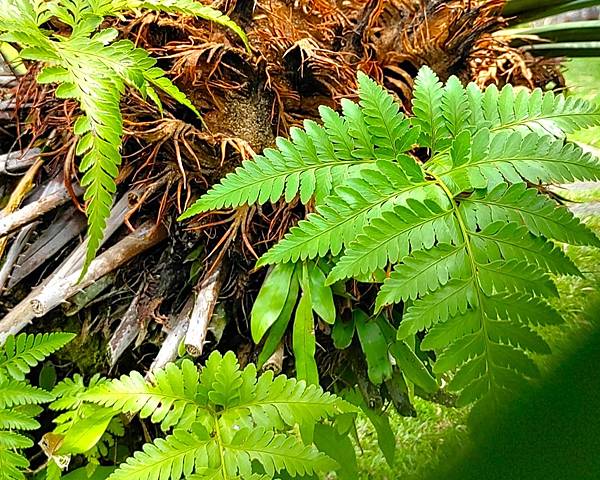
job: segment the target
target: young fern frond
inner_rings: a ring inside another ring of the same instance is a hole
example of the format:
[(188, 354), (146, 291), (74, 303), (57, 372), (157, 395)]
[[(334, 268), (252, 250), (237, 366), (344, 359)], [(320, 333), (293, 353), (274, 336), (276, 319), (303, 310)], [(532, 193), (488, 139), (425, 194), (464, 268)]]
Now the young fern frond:
[[(43, 0), (2, 0), (0, 15), (0, 41), (13, 42), (22, 46), (21, 56), (25, 59), (43, 62), (46, 66), (38, 77), (38, 82), (57, 84), (56, 97), (71, 98), (78, 102), (83, 114), (75, 123), (74, 132), (78, 137), (76, 153), (82, 156), (79, 168), (83, 176), (81, 184), (85, 189), (84, 197), (88, 219), (88, 241), (84, 273), (100, 246), (116, 187), (115, 181), (121, 162), (120, 152), (123, 130), (120, 101), (126, 87), (135, 89), (162, 109), (157, 90), (161, 91), (187, 107), (199, 116), (199, 112), (186, 96), (169, 80), (148, 53), (127, 40), (114, 41), (119, 33), (113, 29), (98, 30), (104, 18), (137, 8), (188, 15), (206, 19), (229, 28), (238, 34), (249, 50), (248, 40), (243, 31), (228, 17), (217, 10), (192, 0), (110, 0), (93, 1), (89, 0), (48, 2)], [(41, 27), (53, 17), (71, 27), (71, 35), (66, 38), (56, 36)]]
[(172, 430), (171, 434), (146, 445), (110, 476), (110, 480), (178, 480), (182, 477), (231, 479), (236, 478), (251, 478), (257, 473), (252, 463), (257, 461), (268, 479), (284, 469), (291, 476), (309, 474), (333, 468), (334, 462), (310, 445), (305, 445), (291, 432), (296, 423), (310, 429), (317, 421), (354, 410), (339, 398), (323, 392), (320, 388), (280, 376), (274, 379), (272, 371), (257, 377), (256, 368), (252, 364), (241, 370), (232, 352), (223, 356), (213, 351), (201, 372), (190, 360), (184, 360), (179, 367), (173, 364), (156, 373), (152, 383), (147, 382), (136, 372), (94, 387), (81, 396), (82, 400), (111, 408), (116, 412), (135, 413), (156, 423), (160, 423), (163, 430)]
[[(383, 270), (390, 269), (375, 302), (375, 311), (402, 301), (406, 305), (396, 334), (401, 341), (421, 331), (427, 332), (420, 347), (436, 351), (435, 373), (456, 372), (448, 388), (459, 392), (461, 405), (485, 398), (498, 403), (517, 387), (519, 379), (538, 376), (537, 368), (528, 353), (549, 354), (549, 348), (531, 326), (560, 323), (560, 316), (543, 299), (556, 295), (556, 288), (547, 273), (581, 275), (576, 266), (553, 241), (600, 247), (600, 240), (565, 208), (543, 193), (545, 184), (600, 179), (600, 161), (564, 139), (564, 134), (579, 128), (600, 124), (600, 108), (590, 103), (548, 93), (519, 91), (489, 87), (482, 93), (474, 84), (464, 88), (455, 77), (444, 84), (425, 66), (416, 77), (412, 117), (406, 119), (387, 92), (359, 73), (359, 105), (344, 100), (341, 117), (326, 111), (324, 132), (336, 148), (318, 151), (315, 135), (294, 131), (294, 142), (302, 138), (302, 152), (315, 152), (311, 164), (327, 163), (327, 169), (344, 168), (339, 184), (325, 181), (318, 175), (311, 176), (310, 188), (302, 189), (296, 180), (285, 186), (298, 163), (283, 161), (291, 143), (278, 140), (287, 150), (283, 153), (272, 151), (253, 162), (246, 162), (206, 194), (184, 216), (214, 208), (277, 200), (284, 194), (288, 202), (299, 190), (302, 203), (315, 197), (314, 192), (329, 192), (328, 196), (316, 195), (316, 213), (311, 213), (259, 260), (258, 265), (304, 260), (331, 255), (334, 266), (326, 282), (331, 283), (347, 278), (375, 281)], [(252, 183), (252, 195), (239, 196), (238, 188)], [(266, 179), (260, 172), (275, 171), (279, 180)], [(369, 166), (347, 168), (365, 159)], [(427, 147), (425, 155), (422, 149), (410, 151), (413, 146)], [(320, 145), (328, 143), (319, 135)], [(311, 132), (318, 128), (309, 122)], [(527, 185), (541, 185), (539, 190)]]

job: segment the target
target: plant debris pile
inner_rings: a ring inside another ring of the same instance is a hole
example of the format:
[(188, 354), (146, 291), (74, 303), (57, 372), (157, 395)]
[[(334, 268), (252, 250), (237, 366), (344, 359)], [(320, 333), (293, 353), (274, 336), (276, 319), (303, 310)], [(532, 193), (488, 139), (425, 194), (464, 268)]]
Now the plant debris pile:
[[(190, 353), (206, 355), (215, 348), (235, 350), (242, 364), (256, 359), (256, 348), (249, 335), (248, 316), (265, 272), (252, 270), (256, 259), (306, 213), (302, 205), (285, 203), (210, 213), (181, 224), (175, 219), (200, 195), (243, 161), (262, 151), (303, 120), (317, 118), (320, 104), (337, 109), (342, 98), (356, 98), (356, 70), (362, 70), (395, 93), (407, 112), (415, 75), (420, 67), (427, 64), (445, 81), (451, 74), (483, 86), (493, 83), (550, 88), (564, 85), (555, 60), (538, 60), (491, 34), (506, 25), (500, 14), (503, 1), (331, 0), (220, 0), (210, 5), (226, 13), (246, 32), (252, 50), (248, 53), (236, 34), (206, 21), (174, 15), (137, 12), (111, 21), (122, 37), (147, 50), (200, 112), (200, 118), (165, 96), (163, 113), (131, 90), (122, 101), (125, 133), (117, 194), (99, 262), (90, 268), (90, 281), (72, 285), (70, 264), (85, 234), (85, 215), (78, 174), (73, 125), (78, 113), (77, 102), (54, 98), (51, 85), (37, 85), (34, 63), (26, 74), (3, 84), (0, 106), (1, 197), (5, 215), (35, 205), (35, 213), (24, 222), (7, 225), (0, 218), (0, 252), (5, 258), (0, 274), (1, 306), (0, 334), (16, 333), (14, 318), (33, 320), (45, 315), (42, 328), (81, 332), (63, 354), (70, 370), (90, 371), (158, 368), (174, 358), (185, 335), (190, 315), (202, 308), (212, 316), (209, 333)], [(322, 378), (336, 379), (341, 361), (323, 327), (317, 336), (322, 348), (317, 352)], [(51, 284), (53, 301), (37, 303), (30, 298)], [(270, 367), (278, 370), (290, 368), (281, 353)], [(58, 34), (68, 27), (57, 22), (49, 26)], [(366, 292), (355, 291), (358, 303)]]

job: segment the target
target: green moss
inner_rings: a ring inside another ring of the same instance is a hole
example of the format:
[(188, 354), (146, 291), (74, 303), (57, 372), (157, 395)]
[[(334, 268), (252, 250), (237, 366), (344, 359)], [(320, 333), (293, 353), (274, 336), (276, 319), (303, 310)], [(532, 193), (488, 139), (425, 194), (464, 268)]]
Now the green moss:
[(88, 309), (79, 314), (72, 316), (67, 316), (61, 315), (53, 316), (47, 325), (49, 331), (63, 331), (76, 333), (77, 337), (54, 355), (58, 363), (65, 364), (67, 363), (71, 364), (73, 370), (83, 375), (88, 378), (97, 373), (102, 373), (107, 365), (107, 341), (101, 333), (91, 334), (89, 330), (92, 318), (91, 314)]

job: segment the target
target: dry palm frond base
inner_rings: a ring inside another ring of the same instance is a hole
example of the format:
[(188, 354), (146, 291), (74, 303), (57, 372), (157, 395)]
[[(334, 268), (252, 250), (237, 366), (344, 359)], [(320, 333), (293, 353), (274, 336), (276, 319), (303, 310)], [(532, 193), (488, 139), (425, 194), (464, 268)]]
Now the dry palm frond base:
[[(15, 212), (0, 214), (0, 225), (9, 225), (1, 235), (11, 255), (7, 262), (0, 307), (0, 335), (15, 332), (44, 313), (43, 327), (82, 332), (79, 345), (65, 352), (71, 368), (82, 370), (129, 370), (132, 364), (148, 369), (174, 358), (183, 339), (204, 356), (215, 348), (237, 350), (242, 362), (256, 359), (248, 330), (248, 314), (265, 272), (253, 272), (254, 260), (306, 212), (299, 206), (278, 204), (238, 211), (216, 212), (183, 225), (173, 220), (197, 197), (240, 162), (274, 143), (274, 139), (307, 118), (316, 118), (318, 105), (338, 106), (341, 99), (355, 95), (356, 70), (363, 70), (395, 93), (406, 110), (417, 68), (428, 64), (444, 79), (451, 75), (483, 85), (511, 83), (528, 87), (563, 86), (556, 63), (539, 63), (491, 34), (505, 24), (499, 13), (502, 0), (386, 0), (222, 0), (212, 5), (224, 10), (247, 32), (252, 49), (248, 54), (235, 36), (207, 22), (165, 14), (130, 15), (115, 22), (121, 36), (130, 39), (159, 59), (159, 64), (202, 113), (202, 120), (166, 98), (164, 114), (132, 93), (122, 103), (125, 125), (123, 164), (118, 182), (121, 201), (116, 202), (104, 249), (83, 283), (76, 283), (83, 237), (82, 205), (72, 131), (77, 112), (75, 102), (54, 99), (50, 87), (35, 84), (36, 66), (0, 96), (0, 154), (19, 152), (20, 158), (32, 159), (31, 151), (44, 160), (31, 179), (35, 182)], [(317, 331), (322, 376), (336, 382), (340, 364), (349, 362), (333, 349), (328, 336)], [(33, 161), (1, 169), (0, 208), (4, 207)], [(284, 342), (270, 368), (290, 369), (288, 347)], [(111, 276), (103, 287), (81, 290), (97, 272)], [(194, 314), (198, 297), (203, 299), (203, 312), (215, 312), (210, 319)], [(365, 372), (364, 394), (378, 399), (383, 393), (367, 383)], [(386, 392), (401, 412), (411, 412), (393, 392)], [(59, 295), (47, 286), (62, 285)], [(74, 294), (78, 296), (77, 308), (72, 308)], [(211, 292), (198, 291), (208, 283)], [(28, 227), (26, 238), (18, 232)], [(110, 248), (120, 253), (110, 257)], [(131, 247), (136, 238), (140, 248)]]

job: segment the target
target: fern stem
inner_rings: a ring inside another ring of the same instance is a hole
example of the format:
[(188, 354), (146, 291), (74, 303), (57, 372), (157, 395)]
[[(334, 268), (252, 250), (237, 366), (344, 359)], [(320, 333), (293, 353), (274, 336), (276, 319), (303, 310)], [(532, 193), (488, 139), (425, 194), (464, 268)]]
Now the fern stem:
[(486, 365), (490, 378), (490, 391), (494, 386), (492, 370), (487, 366), (488, 358), (490, 355), (490, 339), (487, 331), (485, 319), (482, 308), (483, 304), (481, 296), (481, 286), (478, 277), (478, 268), (473, 251), (469, 235), (469, 231), (455, 199), (447, 185), (441, 179), (431, 172), (427, 171), (426, 173), (435, 179), (436, 183), (441, 187), (451, 203), (454, 215), (457, 220), (465, 246), (471, 267), (472, 275), (472, 279), (477, 300), (477, 308), (481, 314), (480, 317), (480, 325), (485, 342), (486, 358)]
[(225, 463), (225, 455), (223, 447), (223, 442), (220, 430), (219, 419), (216, 415), (214, 418), (215, 422), (214, 421), (215, 427), (215, 437), (216, 441), (219, 451), (221, 465), (221, 469), (222, 475), (223, 480), (227, 480), (227, 471)]

